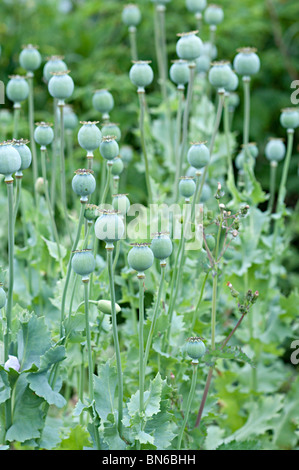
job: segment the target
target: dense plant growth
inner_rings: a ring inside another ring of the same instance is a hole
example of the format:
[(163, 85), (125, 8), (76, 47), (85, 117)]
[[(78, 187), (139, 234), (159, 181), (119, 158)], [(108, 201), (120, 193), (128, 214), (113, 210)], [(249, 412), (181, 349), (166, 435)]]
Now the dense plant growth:
[[(108, 7), (94, 1), (24, 3), (24, 19), (16, 18), (5, 1), (2, 9), (12, 29), (21, 21), (18, 38), (4, 46), (1, 59), (7, 73), (3, 78), (8, 103), (0, 108), (0, 199), (1, 203), (0, 340), (0, 440), (2, 449), (69, 450), (298, 449), (299, 398), (298, 365), (298, 232), (298, 175), (296, 171), (296, 136), (299, 126), (299, 110), (291, 102), (287, 79), (281, 80), (287, 91), (279, 109), (266, 87), (255, 86), (263, 75), (263, 50), (259, 50), (247, 20), (241, 17), (242, 41), (232, 35), (228, 43), (225, 27), (227, 20), (226, 2), (218, 7), (199, 0), (177, 2), (152, 0), (124, 6), (121, 2), (111, 2)], [(39, 39), (25, 31), (24, 22), (34, 8), (38, 14), (48, 12), (51, 25), (58, 25), (52, 43), (26, 44), (21, 49), (19, 40)], [(112, 53), (98, 61), (97, 45), (87, 42), (108, 13), (115, 15), (103, 30), (111, 39), (112, 23), (119, 29)], [(67, 44), (68, 24), (85, 37)], [(255, 91), (268, 105), (259, 113)], [(292, 61), (285, 64), (291, 81), (294, 71)], [(268, 3), (270, 14), (276, 14), (275, 5)], [(282, 60), (288, 58), (282, 46)], [(185, 21), (174, 22), (181, 14)], [(87, 22), (91, 31), (81, 27)]]

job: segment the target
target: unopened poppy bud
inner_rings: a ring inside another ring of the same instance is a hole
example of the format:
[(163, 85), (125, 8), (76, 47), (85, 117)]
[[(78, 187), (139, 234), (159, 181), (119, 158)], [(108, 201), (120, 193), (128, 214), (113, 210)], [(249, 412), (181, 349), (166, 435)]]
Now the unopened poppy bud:
[(17, 357), (12, 355), (9, 355), (8, 358), (9, 359), (5, 362), (4, 367), (5, 370), (8, 371), (11, 369), (13, 369), (18, 372), (20, 369), (20, 365), (19, 361)]

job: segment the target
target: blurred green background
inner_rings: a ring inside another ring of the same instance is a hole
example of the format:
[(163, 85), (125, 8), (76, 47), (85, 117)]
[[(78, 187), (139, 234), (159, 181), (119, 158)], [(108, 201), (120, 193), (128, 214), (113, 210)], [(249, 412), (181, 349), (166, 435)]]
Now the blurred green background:
[[(44, 58), (54, 54), (64, 55), (76, 85), (76, 90), (71, 101), (80, 120), (98, 119), (91, 105), (92, 91), (99, 88), (109, 88), (114, 96), (116, 105), (110, 119), (120, 124), (124, 140), (130, 141), (130, 134), (136, 123), (136, 92), (129, 80), (128, 73), (131, 64), (128, 33), (121, 20), (121, 12), (126, 2), (118, 0), (2, 0), (0, 8), (0, 42), (2, 47), (0, 78), (6, 84), (10, 74), (25, 72), (18, 66), (18, 58), (22, 45), (30, 43), (38, 45)], [(263, 148), (269, 136), (285, 137), (285, 132), (278, 122), (281, 108), (291, 106), (291, 82), (299, 78), (299, 2), (295, 0), (243, 0), (239, 2), (220, 0), (219, 4), (224, 8), (225, 20), (218, 28), (216, 39), (219, 60), (226, 59), (232, 61), (238, 47), (253, 46), (258, 49), (262, 65), (260, 73), (252, 81), (252, 101), (251, 140), (259, 143), (260, 153), (257, 166), (257, 174), (264, 187), (268, 186), (268, 165), (263, 156)], [(175, 48), (178, 32), (194, 30), (196, 26), (194, 15), (187, 10), (184, 0), (172, 0), (167, 5), (166, 20), (169, 61), (176, 58)], [(138, 46), (139, 58), (152, 60), (157, 73), (153, 34), (153, 3), (149, 0), (136, 0), (142, 12), (142, 21), (138, 28)], [(36, 74), (36, 120), (45, 119), (45, 114), (52, 110), (46, 84), (42, 80), (42, 66)], [(294, 207), (298, 198), (298, 156), (294, 155), (290, 173), (288, 203)], [(241, 103), (234, 122), (236, 131), (242, 132), (242, 89), (240, 85)], [(150, 100), (156, 104), (154, 91), (160, 91), (156, 80), (151, 90)], [(201, 38), (206, 41), (209, 37), (208, 25), (203, 25)], [(295, 149), (298, 150), (298, 137), (295, 141)], [(7, 102), (4, 107), (11, 107), (11, 103)]]

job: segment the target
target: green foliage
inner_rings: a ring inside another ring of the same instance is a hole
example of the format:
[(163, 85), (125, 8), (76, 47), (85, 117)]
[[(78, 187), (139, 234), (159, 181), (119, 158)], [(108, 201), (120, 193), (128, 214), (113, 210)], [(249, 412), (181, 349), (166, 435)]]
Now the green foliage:
[[(221, 120), (205, 181), (210, 191), (203, 205), (203, 233), (214, 235), (215, 245), (210, 252), (206, 245), (189, 250), (186, 243), (180, 258), (180, 240), (173, 239), (173, 252), (167, 261), (161, 297), (156, 305), (162, 270), (157, 260), (147, 272), (144, 281), (145, 300), (144, 351), (150, 334), (155, 310), (157, 315), (144, 376), (144, 408), (140, 411), (139, 350), (139, 293), (137, 276), (128, 268), (127, 257), (131, 241), (128, 236), (114, 248), (114, 284), (117, 303), (122, 307), (117, 319), (124, 390), (122, 432), (119, 425), (119, 379), (112, 317), (97, 310), (96, 300), (110, 300), (110, 281), (107, 270), (105, 245), (96, 246), (96, 267), (89, 282), (89, 306), (90, 352), (82, 281), (72, 272), (68, 279), (68, 265), (72, 255), (61, 196), (58, 141), (48, 148), (47, 167), (49, 183), (53, 175), (55, 202), (53, 214), (60, 239), (56, 243), (44, 192), (35, 201), (31, 169), (24, 171), (20, 208), (16, 216), (15, 234), (13, 304), (8, 353), (18, 359), (21, 369), (6, 368), (7, 307), (0, 314), (0, 449), (91, 450), (175, 450), (187, 407), (193, 368), (184, 347), (189, 336), (201, 336), (208, 350), (199, 362), (196, 386), (181, 446), (190, 450), (262, 450), (298, 449), (299, 399), (298, 365), (291, 360), (292, 342), (298, 338), (299, 265), (298, 134), (296, 130), (283, 210), (268, 211), (270, 169), (263, 153), (268, 136), (287, 137), (279, 123), (280, 108), (290, 106), (291, 83), (298, 75), (298, 2), (245, 0), (241, 3), (222, 0), (226, 20), (216, 30), (217, 59), (233, 60), (238, 47), (252, 45), (257, 47), (262, 66), (259, 74), (251, 82), (250, 140), (257, 141), (259, 153), (254, 164), (250, 161), (240, 171), (235, 164), (242, 143), (245, 105), (241, 79), (238, 90), (240, 105), (230, 115), (229, 132)], [(119, 144), (132, 146), (133, 158), (125, 167), (118, 183), (111, 180), (107, 201), (111, 204), (113, 192), (129, 193), (130, 202), (144, 204), (145, 213), (161, 225), (168, 217), (150, 213), (146, 188), (144, 155), (141, 151), (138, 96), (128, 74), (131, 64), (129, 33), (121, 21), (122, 1), (72, 0), (69, 13), (60, 12), (63, 2), (55, 0), (1, 2), (0, 44), (2, 44), (0, 78), (6, 84), (10, 74), (24, 73), (17, 60), (23, 43), (38, 44), (45, 64), (46, 56), (63, 54), (75, 83), (75, 92), (69, 101), (79, 120), (104, 120), (92, 107), (92, 95), (96, 89), (109, 88), (116, 102), (109, 119), (118, 123), (122, 134)], [(137, 30), (138, 58), (152, 61), (155, 79), (145, 94), (145, 140), (150, 170), (150, 180), (155, 203), (173, 204), (176, 171), (178, 92), (173, 83), (166, 79), (167, 100), (164, 99), (154, 41), (154, 6), (150, 0), (138, 0), (143, 19)], [(204, 75), (196, 74), (186, 143), (212, 140), (219, 98)], [(70, 188), (74, 170), (89, 165), (77, 141), (78, 127), (65, 133), (65, 164), (66, 194), (72, 237), (77, 228), (81, 204)], [(181, 0), (169, 2), (165, 16), (168, 62), (176, 58), (176, 33), (196, 29), (196, 20)], [(0, 177), (0, 281), (7, 292), (9, 287), (8, 220), (6, 185)], [(54, 124), (53, 103), (43, 79), (41, 67), (34, 75), (35, 121), (49, 121)], [(106, 165), (96, 148), (92, 165), (98, 186), (90, 201), (98, 205), (107, 178)], [(83, 223), (77, 248), (94, 248), (94, 230)], [(24, 138), (29, 136), (28, 103), (23, 102), (18, 131)], [(6, 124), (1, 116), (0, 131), (3, 140), (13, 136), (12, 103), (6, 102), (11, 115)], [(200, 424), (196, 421), (210, 370), (212, 377)], [(136, 228), (145, 227), (147, 243), (152, 239), (152, 221), (140, 218)], [(203, 23), (200, 35), (205, 42), (210, 38), (209, 27)], [(184, 153), (181, 177), (190, 170)], [(61, 308), (66, 284), (69, 279), (63, 319)], [(276, 183), (281, 183), (282, 163), (277, 168)], [(41, 175), (39, 148), (37, 149), (38, 171)], [(132, 213), (126, 217), (129, 224), (137, 214)], [(248, 300), (249, 292), (257, 297), (256, 302)], [(89, 373), (89, 352), (94, 369)], [(56, 174), (52, 162), (57, 161)], [(186, 86), (183, 109), (187, 98)]]

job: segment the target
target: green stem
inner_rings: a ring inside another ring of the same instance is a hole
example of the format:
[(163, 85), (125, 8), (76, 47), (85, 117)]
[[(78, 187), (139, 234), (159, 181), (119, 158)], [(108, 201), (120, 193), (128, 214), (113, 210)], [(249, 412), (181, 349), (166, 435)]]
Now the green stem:
[(117, 325), (117, 321), (115, 303), (116, 303), (115, 296), (115, 291), (113, 269), (113, 248), (109, 247), (106, 247), (107, 253), (107, 261), (109, 278), (110, 290), (111, 303), (112, 327), (113, 336), (116, 358), (117, 371), (118, 387), (118, 428), (119, 434), (122, 438), (122, 432), (123, 426), (122, 422), (123, 416), (123, 378), (121, 360), (120, 348), (118, 334)]
[(274, 203), (276, 186), (276, 180), (277, 166), (277, 162), (275, 161), (271, 161), (270, 166), (270, 196), (268, 204), (268, 209), (267, 209), (270, 214), (272, 213)]
[(180, 450), (183, 436), (188, 419), (191, 407), (195, 392), (197, 379), (198, 363), (196, 363), (192, 362), (193, 370), (191, 385), (188, 397), (185, 414), (184, 413), (184, 418), (183, 422), (178, 438), (177, 450)]
[(142, 417), (144, 412), (144, 276), (138, 275), (139, 285), (139, 409), (140, 417)]
[(244, 100), (244, 112), (243, 133), (243, 144), (245, 149), (249, 142), (250, 117), (250, 77), (243, 77)]
[(162, 61), (162, 78), (165, 84), (166, 84), (167, 71), (168, 67), (168, 61), (167, 46), (166, 41), (165, 20), (165, 15), (166, 9), (165, 5), (157, 5), (158, 23), (159, 24), (160, 36), (159, 34), (160, 40), (161, 53)]
[(38, 174), (38, 170), (37, 157), (36, 146), (34, 138), (34, 98), (33, 81), (34, 77), (33, 73), (28, 74), (29, 94), (28, 100), (29, 118), (30, 141), (32, 154), (32, 158), (33, 180), (33, 185), (36, 205), (38, 199), (36, 190), (35, 185), (36, 180), (37, 182)]
[(113, 262), (113, 271), (115, 271), (119, 257), (120, 251), (120, 244), (121, 242), (119, 241), (117, 242), (116, 243), (116, 250)]
[[(189, 65), (190, 76), (188, 85), (186, 101), (183, 117), (182, 140), (180, 149), (179, 164), (179, 169), (178, 176), (180, 176), (182, 172), (183, 166), (183, 162), (186, 146), (188, 136), (189, 118), (192, 100), (193, 88), (194, 84), (195, 72), (195, 63), (191, 62)], [(179, 181), (177, 179), (175, 189), (175, 200), (177, 200), (179, 195), (178, 186)]]
[[(209, 370), (205, 387), (202, 398), (195, 425), (195, 428), (199, 426), (201, 421), (202, 415), (206, 401), (208, 394), (212, 378), (214, 368), (213, 366), (209, 368)], [(228, 336), (223, 343), (221, 347), (221, 349), (223, 349), (231, 338), (237, 329), (240, 325), (244, 317), (244, 315), (242, 315), (242, 316), (239, 320), (236, 325)]]
[(145, 177), (147, 189), (148, 197), (148, 202), (150, 205), (153, 201), (152, 189), (151, 187), (150, 178), (149, 163), (148, 159), (145, 139), (144, 124), (145, 110), (145, 106), (144, 97), (145, 93), (144, 89), (138, 89), (137, 93), (138, 93), (139, 102), (140, 108), (140, 113), (139, 124), (141, 144), (144, 159), (145, 167)]
[(153, 315), (149, 333), (148, 336), (145, 350), (144, 359), (144, 371), (145, 371), (147, 364), (150, 349), (152, 342), (154, 332), (158, 315), (161, 298), (164, 285), (165, 273), (165, 266), (161, 264), (161, 275), (158, 292), (157, 296)]
[(224, 107), (224, 129), (226, 141), (227, 156), (228, 166), (228, 181), (230, 181), (233, 186), (234, 190), (237, 191), (235, 184), (234, 172), (233, 168), (231, 151), (230, 144), (230, 122), (229, 109), (228, 102), (229, 98), (229, 94), (225, 96)]
[(194, 328), (196, 320), (196, 315), (202, 300), (205, 287), (206, 283), (208, 278), (209, 272), (207, 272), (203, 281), (201, 288), (199, 299), (197, 303), (196, 308), (195, 308), (193, 316), (192, 321), (191, 331), (194, 331)]
[(277, 204), (277, 211), (275, 212), (279, 212), (282, 210), (286, 192), (286, 186), (289, 169), (292, 154), (294, 138), (294, 130), (292, 129), (288, 129), (287, 132), (288, 141), (287, 142), (287, 151), (284, 163), (282, 176), (281, 178), (278, 195)]
[(107, 197), (109, 189), (111, 177), (111, 171), (112, 165), (110, 161), (108, 161), (107, 164), (107, 170), (106, 181), (104, 189), (102, 196), (100, 205), (104, 205), (106, 202)]
[[(8, 263), (9, 269), (8, 290), (7, 294), (6, 315), (6, 333), (4, 339), (4, 357), (5, 361), (8, 359), (11, 336), (12, 315), (13, 299), (14, 275), (14, 225), (13, 202), (13, 180), (11, 176), (5, 179), (7, 186), (8, 208)], [(11, 399), (7, 399), (5, 408), (6, 426), (7, 431), (11, 425)]]
[[(87, 350), (88, 358), (88, 368), (89, 374), (88, 372), (89, 386), (89, 393), (90, 403), (94, 402), (94, 388), (93, 375), (94, 369), (92, 355), (91, 336), (89, 320), (89, 290), (88, 286), (89, 282), (89, 279), (83, 279), (84, 287), (84, 295), (85, 309), (86, 331)], [(98, 431), (96, 424), (93, 422), (94, 433), (96, 444), (98, 450), (100, 449), (100, 445)]]
[(244, 110), (243, 133), (243, 145), (245, 158), (244, 159), (244, 177), (245, 189), (247, 189), (247, 192), (250, 192), (249, 183), (250, 185), (249, 177), (249, 173), (252, 168), (252, 157), (248, 148), (249, 141), (250, 123), (250, 83), (251, 79), (247, 76), (243, 77), (244, 101)]
[(68, 263), (66, 277), (63, 291), (62, 295), (61, 308), (60, 331), (60, 337), (62, 338), (64, 333), (64, 329), (63, 325), (65, 317), (65, 308), (67, 291), (70, 280), (71, 273), (72, 271), (71, 262), (73, 254), (73, 253), (76, 249), (80, 239), (81, 231), (84, 219), (85, 203), (85, 201), (81, 201), (81, 205), (78, 226), (77, 231), (75, 239), (73, 243), (72, 249)]
[(198, 198), (198, 194), (200, 189), (200, 181), (201, 173), (200, 171), (196, 171), (196, 186), (192, 201), (191, 210), (191, 221), (193, 222), (195, 214), (195, 210), (196, 202)]
[(215, 273), (214, 276), (213, 281), (212, 300), (212, 306), (211, 325), (211, 345), (212, 349), (215, 349), (215, 341), (216, 321), (216, 309), (217, 289), (217, 273)]
[(165, 26), (165, 15), (166, 9), (165, 5), (159, 5), (159, 3), (156, 7), (157, 15), (158, 39), (158, 46), (161, 56), (161, 63), (159, 72), (160, 76), (160, 82), (163, 100), (165, 107), (165, 123), (167, 138), (165, 141), (166, 153), (169, 160), (175, 163), (174, 157), (173, 140), (173, 135), (171, 121), (171, 111), (170, 107), (168, 94), (167, 89), (167, 82), (168, 60), (166, 37)]
[[(224, 93), (221, 89), (218, 92), (219, 97), (216, 116), (215, 121), (213, 132), (210, 143), (209, 147), (210, 155), (210, 161), (211, 161), (215, 143), (216, 137), (217, 136), (221, 120), (223, 108), (224, 106)], [(209, 164), (207, 164), (204, 169), (201, 180), (201, 184), (198, 193), (197, 198), (200, 202), (200, 199), (207, 174), (209, 166)]]
[(51, 179), (51, 204), (54, 210), (55, 205), (56, 187), (56, 182), (57, 170), (56, 172), (57, 165), (58, 147), (59, 135), (59, 131), (58, 108), (58, 102), (57, 98), (54, 98), (53, 103), (54, 125), (54, 137), (52, 147), (52, 156)]
[(8, 285), (7, 300), (6, 311), (7, 329), (5, 337), (4, 347), (4, 356), (5, 362), (8, 358), (9, 346), (10, 342), (11, 332), (12, 317), (13, 295), (14, 273), (14, 263), (13, 265), (14, 257), (14, 228), (13, 205), (13, 178), (6, 180), (7, 187), (8, 205), (8, 256), (9, 274)]
[(182, 121), (183, 100), (184, 96), (184, 87), (178, 87), (178, 106), (176, 120), (176, 124), (175, 147), (175, 152), (174, 150), (175, 158), (176, 169), (175, 178), (175, 187), (177, 188), (179, 183), (179, 179), (181, 175), (180, 172), (181, 172), (180, 163), (180, 143), (181, 139)]
[(136, 38), (136, 34), (137, 30), (135, 26), (131, 26), (128, 28), (129, 34), (130, 43), (131, 59), (132, 61), (136, 61), (138, 60), (137, 43)]
[(18, 139), (19, 122), (20, 116), (20, 111), (21, 107), (20, 104), (16, 103), (14, 105), (14, 118), (13, 135), (13, 139)]
[(46, 147), (41, 146), (41, 158), (42, 170), (42, 174), (44, 181), (44, 190), (46, 202), (50, 218), (50, 222), (52, 230), (52, 232), (57, 248), (58, 259), (60, 266), (61, 275), (63, 276), (64, 272), (60, 247), (59, 238), (58, 232), (52, 207), (49, 192), (49, 188), (47, 176), (46, 163)]
[(176, 256), (175, 263), (172, 276), (171, 288), (170, 293), (170, 303), (168, 311), (168, 327), (164, 336), (162, 349), (164, 350), (168, 348), (174, 310), (178, 293), (181, 276), (181, 272), (183, 264), (184, 254), (184, 225), (182, 222), (181, 236)]
[(72, 235), (69, 224), (69, 219), (67, 207), (66, 188), (65, 165), (65, 161), (64, 148), (65, 144), (64, 139), (64, 106), (65, 106), (63, 102), (59, 102), (58, 105), (60, 112), (60, 176), (61, 196), (64, 214), (66, 227), (68, 232), (71, 243), (72, 243)]
[(211, 326), (211, 345), (212, 349), (215, 349), (215, 343), (216, 321), (216, 317), (217, 295), (217, 291), (218, 271), (218, 267), (216, 263), (217, 263), (220, 245), (220, 241), (222, 229), (223, 215), (221, 215), (219, 223), (219, 225), (216, 242), (215, 252), (215, 256), (214, 258), (216, 262), (214, 264), (215, 271), (213, 274), (213, 282), (212, 299), (212, 303)]
[(20, 204), (21, 198), (21, 194), (22, 182), (23, 174), (20, 172), (16, 172), (19, 173), (15, 175), (16, 177), (16, 196), (14, 206), (14, 213), (13, 217), (14, 221), (14, 227), (15, 225), (17, 216)]
[[(138, 334), (137, 319), (137, 314), (136, 309), (134, 303), (134, 299), (131, 303), (132, 321), (133, 328), (136, 335)], [(128, 285), (129, 293), (132, 300), (134, 296), (134, 291), (132, 279), (130, 277), (128, 280)]]
[(86, 333), (87, 351), (88, 359), (89, 381), (89, 393), (90, 401), (91, 403), (94, 399), (93, 377), (93, 373), (94, 369), (92, 357), (91, 336), (89, 320), (89, 288), (88, 290), (89, 279), (83, 281), (84, 285), (84, 295), (85, 317)]
[[(81, 344), (80, 346), (81, 358), (81, 362), (79, 371), (78, 384), (78, 396), (81, 403), (84, 403), (84, 345)], [(83, 417), (83, 413), (81, 413), (80, 416), (80, 423), (82, 426), (84, 421)]]
[(209, 29), (210, 31), (210, 37), (209, 41), (211, 46), (211, 49), (212, 51), (214, 44), (215, 46), (216, 32), (217, 27), (215, 25), (211, 25)]
[[(155, 44), (156, 56), (157, 58), (158, 70), (160, 85), (161, 83), (162, 85), (164, 72), (163, 71), (164, 63), (163, 56), (163, 52), (161, 48), (161, 35), (160, 24), (158, 9), (156, 5), (154, 5), (154, 22)], [(163, 88), (162, 91), (163, 93)]]
[[(283, 170), (279, 188), (277, 203), (276, 212), (278, 214), (282, 212), (285, 198), (286, 190), (286, 186), (289, 169), (293, 148), (294, 136), (294, 129), (288, 129), (287, 132), (288, 139), (287, 144), (287, 149), (286, 156), (284, 162)], [(275, 253), (276, 244), (278, 235), (279, 225), (281, 220), (276, 218), (274, 227), (273, 246), (273, 253)]]

